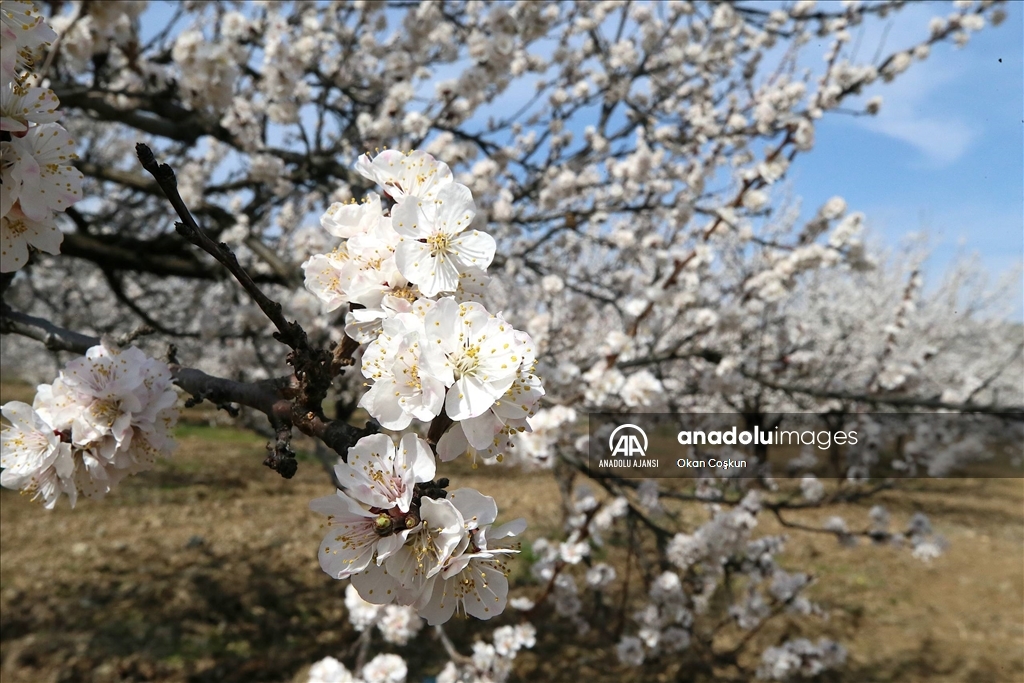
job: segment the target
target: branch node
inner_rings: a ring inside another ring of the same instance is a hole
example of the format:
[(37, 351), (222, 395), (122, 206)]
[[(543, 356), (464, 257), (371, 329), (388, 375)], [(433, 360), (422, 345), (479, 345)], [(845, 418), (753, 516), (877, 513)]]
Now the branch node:
[(268, 442), (266, 449), (270, 452), (263, 464), (277, 472), (285, 479), (291, 479), (297, 472), (297, 462), (295, 458), (295, 454), (290, 445), (291, 437), (291, 424), (287, 425), (280, 425), (276, 427), (277, 439), (273, 442)]

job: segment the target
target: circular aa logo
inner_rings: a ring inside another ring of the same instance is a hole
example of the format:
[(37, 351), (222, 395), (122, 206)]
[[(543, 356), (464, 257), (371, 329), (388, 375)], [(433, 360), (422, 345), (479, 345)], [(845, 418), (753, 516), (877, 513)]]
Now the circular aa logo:
[(624, 424), (614, 429), (609, 437), (609, 447), (612, 457), (619, 456), (644, 458), (648, 447), (648, 438), (643, 429), (633, 424)]

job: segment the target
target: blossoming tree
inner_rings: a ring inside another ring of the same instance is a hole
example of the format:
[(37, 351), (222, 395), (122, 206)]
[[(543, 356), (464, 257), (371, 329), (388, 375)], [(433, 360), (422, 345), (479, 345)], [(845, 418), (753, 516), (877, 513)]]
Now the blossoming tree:
[[(860, 239), (863, 218), (837, 196), (801, 225), (772, 192), (796, 156), (813, 149), (816, 121), (830, 113), (876, 114), (881, 98), (862, 99), (874, 83), (896, 79), (940, 42), (967, 43), (971, 33), (1006, 16), (996, 2), (955, 2), (951, 14), (924, 27), (918, 43), (857, 63), (851, 32), (898, 12), (903, 2), (786, 5), (604, 2), (270, 3), (184, 2), (165, 7), (162, 26), (148, 27), (147, 2), (70, 2), (45, 19), (31, 2), (2, 0), (2, 318), (6, 355), (46, 378), (32, 404), (6, 403), (1, 484), (28, 492), (51, 509), (61, 498), (100, 497), (171, 451), (179, 386), (191, 405), (208, 400), (271, 438), (266, 465), (288, 479), (296, 472), (292, 432), (313, 436), (336, 491), (310, 503), (326, 519), (319, 564), (334, 579), (349, 581), (345, 602), (356, 630), (401, 646), (459, 613), (484, 621), (515, 611), (466, 657), (439, 631), (449, 662), (437, 680), (506, 680), (517, 652), (536, 643), (538, 615), (556, 613), (585, 637), (607, 613), (611, 591), (629, 592), (629, 566), (643, 566), (645, 600), (615, 632), (596, 629), (623, 666), (671, 668), (685, 656), (690, 671), (782, 680), (842, 666), (846, 651), (831, 640), (788, 639), (751, 654), (754, 633), (783, 611), (814, 615), (819, 609), (803, 595), (811, 576), (779, 568), (782, 536), (755, 536), (758, 515), (767, 510), (787, 526), (787, 510), (866, 498), (876, 489), (801, 479), (799, 502), (778, 493), (768, 476), (737, 482), (702, 479), (693, 491), (659, 489), (658, 483), (594, 479), (601, 493), (574, 485), (588, 475), (573, 426), (585, 411), (715, 410), (757, 413), (882, 406), (986, 413), (1019, 406), (1021, 349), (989, 307), (949, 315), (970, 284), (964, 271), (937, 294), (922, 294), (919, 272), (891, 267)], [(509, 597), (508, 566), (519, 553), (524, 520), (501, 523), (493, 497), (450, 485), (443, 465), (457, 457), (553, 470), (565, 495), (565, 538), (529, 540), (539, 594)], [(942, 546), (924, 516), (893, 532), (885, 510), (875, 507), (863, 532), (836, 518), (821, 530), (842, 539), (907, 540), (917, 556), (932, 557)], [(366, 659), (364, 647), (352, 672), (334, 657), (313, 666), (310, 681), (404, 681), (407, 663), (393, 653)], [(610, 533), (627, 533), (626, 576), (594, 556)], [(679, 506), (699, 507), (707, 520), (683, 529), (670, 513)], [(805, 68), (812, 36), (825, 46), (823, 68)], [(363, 427), (349, 424), (356, 406), (370, 415)], [(724, 591), (741, 576), (744, 592)]]

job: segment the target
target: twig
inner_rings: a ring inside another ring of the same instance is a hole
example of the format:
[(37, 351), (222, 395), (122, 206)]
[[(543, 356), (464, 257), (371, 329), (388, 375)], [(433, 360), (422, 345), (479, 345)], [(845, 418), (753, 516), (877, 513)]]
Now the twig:
[(296, 351), (309, 349), (309, 343), (304, 330), (296, 322), (290, 322), (284, 317), (281, 305), (264, 294), (248, 273), (242, 268), (234, 254), (226, 244), (214, 242), (196, 222), (178, 192), (176, 178), (173, 170), (168, 164), (158, 164), (151, 149), (143, 143), (138, 143), (136, 147), (137, 155), (145, 170), (152, 175), (181, 219), (181, 223), (175, 223), (176, 230), (187, 240), (208, 253), (226, 267), (278, 330), (274, 337)]
[(450, 659), (457, 664), (462, 665), (473, 665), (472, 658), (461, 654), (455, 649), (454, 645), (444, 630), (442, 625), (435, 625), (435, 632), (443, 646)]
[(148, 324), (141, 324), (129, 332), (119, 337), (115, 340), (118, 346), (126, 346), (130, 344), (140, 337), (154, 334), (156, 330)]

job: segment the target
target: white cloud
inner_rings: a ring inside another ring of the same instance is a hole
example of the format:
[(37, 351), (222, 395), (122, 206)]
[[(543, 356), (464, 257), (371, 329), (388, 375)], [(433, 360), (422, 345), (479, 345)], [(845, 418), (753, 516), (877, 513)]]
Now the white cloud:
[[(870, 95), (882, 94), (883, 102), (880, 113), (873, 117), (860, 117), (855, 121), (863, 128), (909, 144), (921, 154), (925, 165), (934, 168), (947, 167), (962, 157), (984, 131), (974, 122), (979, 119), (974, 103), (954, 96), (971, 76), (972, 67), (977, 67), (976, 55), (968, 48), (964, 51), (947, 44), (933, 46), (930, 57), (922, 62), (915, 60), (907, 72), (900, 75), (890, 84), (873, 86), (859, 102), (862, 107)], [(883, 54), (913, 46), (927, 35), (926, 27), (932, 15), (941, 14), (935, 5), (920, 3), (907, 6), (885, 32), (882, 22), (873, 22), (861, 37), (861, 56), (872, 53), (884, 39)]]
[(968, 149), (972, 141), (978, 137), (978, 131), (957, 118), (941, 119), (920, 115), (912, 110), (906, 113), (887, 116), (863, 123), (865, 128), (910, 144), (923, 154), (933, 167), (941, 168), (946, 167), (959, 159)]
[(956, 91), (951, 84), (964, 76), (963, 69), (953, 65), (946, 55), (935, 55), (923, 62), (913, 64), (908, 72), (904, 73), (891, 84), (879, 90), (884, 98), (882, 108), (878, 116), (858, 118), (858, 123), (864, 128), (910, 144), (922, 154), (930, 166), (941, 168), (948, 166), (959, 159), (982, 133), (979, 126), (969, 124), (958, 115), (939, 116), (933, 109), (937, 99), (934, 95)]

